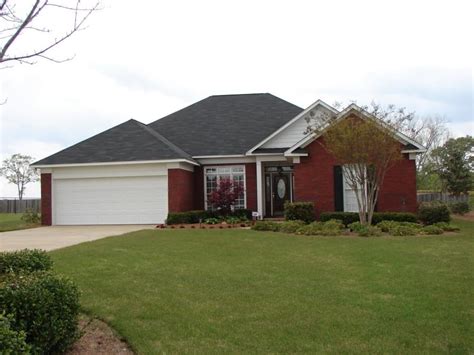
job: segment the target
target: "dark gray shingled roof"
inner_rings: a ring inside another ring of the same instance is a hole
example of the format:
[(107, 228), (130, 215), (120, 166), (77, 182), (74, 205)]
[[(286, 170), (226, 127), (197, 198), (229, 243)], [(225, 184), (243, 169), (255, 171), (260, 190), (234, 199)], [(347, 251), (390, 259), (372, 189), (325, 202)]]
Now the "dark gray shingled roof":
[(101, 162), (138, 161), (172, 159), (187, 159), (192, 161), (191, 157), (158, 133), (154, 131), (147, 126), (135, 120), (131, 119), (123, 123), (74, 145), (35, 163), (32, 165), (67, 164)]
[(102, 162), (180, 159), (192, 160), (191, 156), (244, 154), (250, 149), (301, 112), (301, 108), (270, 94), (245, 94), (241, 95), (231, 95), (211, 96), (154, 122), (147, 126), (135, 120), (130, 120), (74, 145), (35, 163), (33, 165), (68, 164)]
[(268, 93), (261, 94), (223, 95), (209, 97), (149, 124), (149, 126), (185, 151), (193, 156), (236, 155), (244, 154), (250, 149), (304, 110), (303, 109)]

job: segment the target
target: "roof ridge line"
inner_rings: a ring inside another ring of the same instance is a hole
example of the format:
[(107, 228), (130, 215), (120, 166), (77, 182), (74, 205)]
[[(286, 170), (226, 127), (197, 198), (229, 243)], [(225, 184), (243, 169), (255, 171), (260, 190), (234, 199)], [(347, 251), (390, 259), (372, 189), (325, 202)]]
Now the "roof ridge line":
[(186, 157), (194, 162), (194, 160), (191, 155), (180, 148), (170, 141), (165, 137), (147, 125), (138, 121), (133, 119), (134, 122), (140, 127), (152, 135), (163, 143), (167, 145), (173, 150), (179, 154), (182, 155), (186, 156)]

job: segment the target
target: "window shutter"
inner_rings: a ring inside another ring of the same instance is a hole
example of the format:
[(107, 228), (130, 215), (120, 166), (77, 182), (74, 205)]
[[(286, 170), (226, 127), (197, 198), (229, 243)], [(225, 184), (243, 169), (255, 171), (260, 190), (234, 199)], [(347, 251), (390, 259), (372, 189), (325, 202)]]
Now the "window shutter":
[(342, 166), (335, 166), (333, 167), (334, 171), (333, 175), (334, 177), (334, 193), (335, 211), (344, 211), (343, 189), (343, 177)]

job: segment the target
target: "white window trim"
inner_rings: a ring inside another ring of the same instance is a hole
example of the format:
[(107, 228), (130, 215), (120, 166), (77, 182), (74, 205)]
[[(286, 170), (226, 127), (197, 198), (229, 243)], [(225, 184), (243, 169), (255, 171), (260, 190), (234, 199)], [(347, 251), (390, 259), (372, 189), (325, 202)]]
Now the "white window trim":
[[(343, 174), (343, 211), (346, 212), (359, 212), (358, 208), (354, 211), (350, 211), (346, 209), (346, 204), (348, 196), (347, 195), (347, 191), (345, 190), (349, 190), (353, 193), (356, 194), (356, 193), (352, 188), (348, 189), (345, 188), (346, 184), (346, 176), (345, 169), (350, 169), (351, 164), (346, 164), (342, 166)], [(363, 189), (365, 190), (366, 193), (367, 191), (367, 189)]]
[[(246, 183), (246, 166), (244, 165), (239, 164), (237, 165), (214, 165), (204, 166), (203, 169), (204, 192), (204, 208), (207, 212), (208, 208), (207, 193), (206, 169), (211, 168), (234, 168), (239, 167), (243, 168), (243, 178), (244, 198), (243, 196), (244, 202), (244, 207), (242, 208), (246, 209), (247, 207)], [(232, 176), (232, 171), (231, 174)]]

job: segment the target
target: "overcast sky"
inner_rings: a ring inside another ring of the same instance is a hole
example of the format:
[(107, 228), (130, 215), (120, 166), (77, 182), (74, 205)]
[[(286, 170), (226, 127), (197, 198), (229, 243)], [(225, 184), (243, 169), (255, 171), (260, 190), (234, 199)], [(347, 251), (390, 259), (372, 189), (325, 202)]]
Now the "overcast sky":
[[(261, 1), (138, 1), (110, 0), (102, 3), (104, 8), (90, 19), (88, 28), (50, 54), (59, 59), (75, 55), (74, 60), (62, 64), (40, 61), (35, 65), (19, 65), (0, 71), (0, 98), (8, 98), (7, 104), (0, 106), (1, 158), (17, 153), (29, 154), (39, 159), (131, 118), (148, 123), (208, 96), (218, 94), (269, 92), (304, 108), (319, 98), (327, 102), (356, 100), (362, 105), (374, 100), (386, 104), (393, 103), (415, 111), (420, 115), (441, 115), (446, 117), (454, 136), (474, 134), (473, 96), (474, 44), (473, 1)], [(2, 180), (0, 184), (0, 197), (16, 196), (15, 187)], [(68, 23), (64, 18), (51, 14), (47, 21), (50, 27)], [(26, 196), (39, 196), (39, 183), (27, 187)], [(33, 46), (37, 39), (25, 37), (20, 46)]]

